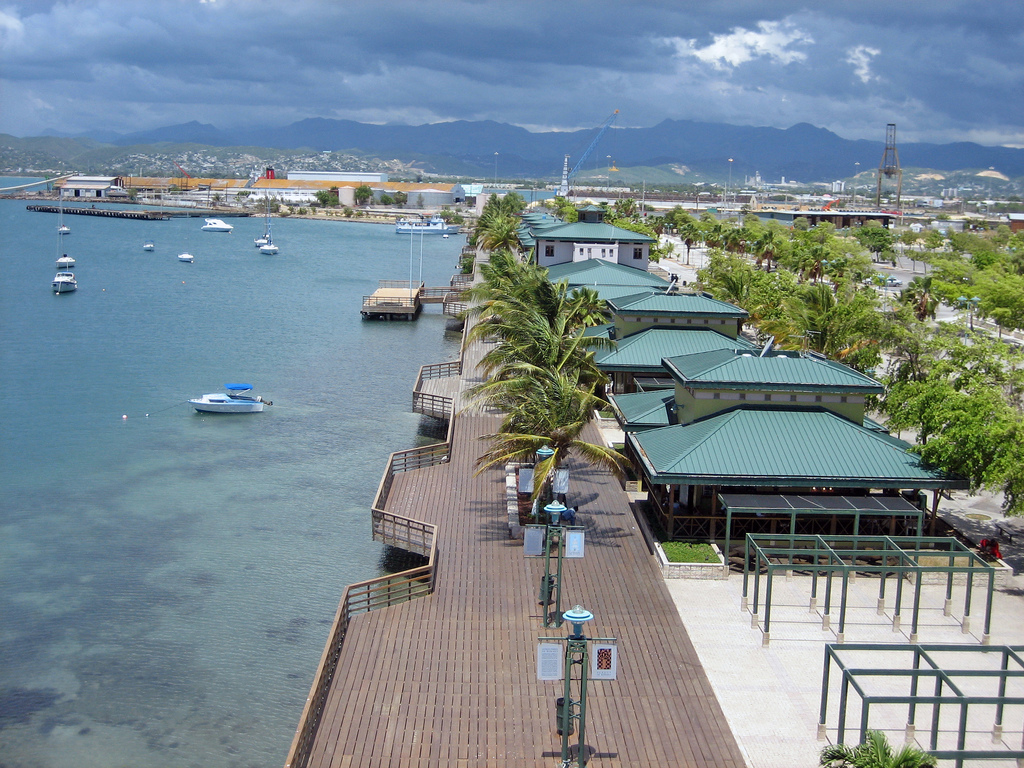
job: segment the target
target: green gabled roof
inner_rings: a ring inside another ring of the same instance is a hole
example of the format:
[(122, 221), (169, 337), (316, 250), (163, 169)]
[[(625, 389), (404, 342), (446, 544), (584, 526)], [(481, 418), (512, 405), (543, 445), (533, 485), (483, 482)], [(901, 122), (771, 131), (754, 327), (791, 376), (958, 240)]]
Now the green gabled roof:
[(655, 391), (609, 395), (609, 399), (622, 416), (624, 430), (629, 432), (666, 426), (676, 423), (674, 416), (675, 401), (673, 391), (657, 390)]
[(601, 222), (573, 222), (539, 229), (531, 225), (532, 235), (535, 239), (540, 239), (567, 242), (606, 243), (622, 242), (631, 243), (653, 243), (657, 240), (649, 236), (609, 224)]
[(774, 352), (762, 356), (733, 350), (715, 350), (696, 354), (669, 357), (665, 362), (665, 367), (671, 375), (690, 389), (745, 390), (754, 388), (760, 391), (823, 391), (831, 393), (881, 394), (885, 391), (880, 383), (842, 364), (814, 355)]
[(712, 316), (744, 319), (748, 317), (748, 312), (734, 305), (716, 300), (705, 294), (683, 293), (666, 293), (662, 291), (647, 291), (617, 298), (608, 304), (614, 312), (621, 314), (626, 312), (653, 316)]
[(559, 264), (548, 268), (548, 279), (552, 282), (567, 280), (570, 286), (586, 286), (590, 287), (615, 286), (633, 287), (635, 294), (641, 287), (649, 286), (668, 287), (667, 281), (644, 270), (618, 264), (598, 259), (590, 259), (584, 261)]
[(626, 435), (653, 481), (659, 483), (737, 486), (896, 488), (967, 488), (963, 479), (925, 468), (907, 443), (856, 424), (823, 409), (794, 410), (758, 407), (742, 407), (692, 424), (670, 426)]
[(756, 350), (756, 346), (743, 339), (735, 339), (708, 328), (688, 328), (652, 327), (619, 339), (615, 349), (599, 351), (594, 359), (600, 369), (610, 371), (664, 372), (663, 358), (676, 356), (691, 356), (713, 350), (728, 350), (731, 354), (736, 350)]

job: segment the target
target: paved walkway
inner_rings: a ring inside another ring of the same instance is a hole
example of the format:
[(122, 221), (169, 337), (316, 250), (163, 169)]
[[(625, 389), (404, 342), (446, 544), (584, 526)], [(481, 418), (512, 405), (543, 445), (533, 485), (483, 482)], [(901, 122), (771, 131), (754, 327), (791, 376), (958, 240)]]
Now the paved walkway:
[[(821, 612), (809, 612), (810, 577), (776, 579), (771, 644), (763, 648), (761, 629), (751, 627), (751, 612), (741, 610), (742, 576), (734, 573), (727, 581), (667, 580), (667, 584), (683, 622), (750, 768), (789, 768), (818, 765), (816, 757), (822, 747), (835, 740), (835, 710), (831, 703), (828, 742), (817, 740), (817, 732), (825, 643), (836, 641), (834, 620), (830, 631), (822, 631)], [(877, 580), (859, 577), (851, 588), (846, 643), (909, 643), (909, 626), (893, 631), (891, 605), (882, 617), (876, 612)], [(982, 602), (976, 602), (972, 631), (965, 635), (955, 617), (943, 616), (944, 587), (923, 588), (919, 643), (981, 644)], [(1024, 576), (1018, 574), (997, 588), (994, 600), (991, 645), (1024, 644)], [(969, 538), (994, 536), (999, 503), (992, 497), (958, 495), (940, 505), (940, 516), (955, 522), (970, 522)], [(1019, 565), (1024, 562), (1024, 536), (1000, 543), (1005, 561)], [(891, 722), (878, 722), (895, 746), (904, 742), (905, 712), (894, 715)], [(1012, 748), (1021, 748), (1021, 712), (1014, 713), (1003, 741)], [(979, 749), (992, 749), (988, 732), (976, 734)], [(984, 762), (986, 768), (1017, 766), (1014, 760)], [(954, 594), (954, 614), (962, 602), (962, 588)], [(990, 521), (965, 517), (980, 514), (990, 516)], [(855, 702), (850, 708), (856, 721), (859, 705)], [(896, 657), (886, 654), (889, 663), (897, 665)]]

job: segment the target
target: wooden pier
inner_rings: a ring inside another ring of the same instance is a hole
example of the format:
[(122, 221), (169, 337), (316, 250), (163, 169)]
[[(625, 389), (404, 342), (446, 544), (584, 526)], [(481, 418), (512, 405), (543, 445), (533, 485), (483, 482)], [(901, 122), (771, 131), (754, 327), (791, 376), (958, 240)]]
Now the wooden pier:
[(401, 320), (415, 320), (425, 304), (442, 304), (444, 315), (456, 316), (467, 308), (461, 295), (468, 285), (463, 280), (457, 280), (462, 275), (456, 275), (449, 286), (430, 287), (401, 280), (380, 280), (377, 288), (373, 294), (362, 296), (361, 315), (368, 319)]
[[(164, 220), (170, 218), (172, 214), (168, 211), (139, 210), (135, 211), (129, 210), (118, 210), (106, 208), (78, 207), (70, 207), (64, 206), (63, 213), (69, 215), (84, 215), (123, 219), (150, 220)], [(61, 212), (61, 207), (57, 205), (43, 204), (33, 204), (25, 206), (27, 210), (36, 212), (57, 213)]]
[[(537, 638), (566, 632), (544, 628), (537, 596), (544, 563), (523, 558), (522, 541), (510, 538), (505, 473), (495, 469), (476, 474), (476, 458), (485, 450), (479, 436), (496, 431), (501, 417), (466, 405), (462, 393), (479, 379), (477, 365), (486, 344), (473, 343), (459, 362), (425, 366), (416, 384), (419, 411), (450, 415), (446, 441), (391, 454), (372, 507), (373, 538), (425, 556), (423, 566), (349, 586), (345, 591), (286, 762), (286, 768), (551, 768), (559, 763), (560, 741), (555, 732), (555, 698), (561, 695), (561, 684), (536, 680)], [(582, 603), (596, 615), (591, 634), (619, 638), (619, 680), (591, 683), (588, 693), (586, 763), (593, 768), (676, 766), (682, 768), (742, 768), (746, 765), (619, 482), (607, 473), (571, 461), (570, 503), (580, 508), (578, 522), (586, 528), (586, 558), (565, 561), (563, 608)], [(583, 438), (599, 442), (596, 427), (589, 426)], [(426, 391), (446, 378), (443, 388)]]

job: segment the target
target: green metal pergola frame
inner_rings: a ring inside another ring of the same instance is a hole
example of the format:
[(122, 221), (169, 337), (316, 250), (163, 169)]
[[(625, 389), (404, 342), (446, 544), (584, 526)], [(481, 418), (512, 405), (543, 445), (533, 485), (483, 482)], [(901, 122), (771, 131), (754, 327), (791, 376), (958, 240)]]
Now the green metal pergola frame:
[[(1017, 758), (1018, 764), (1024, 759), (1024, 743), (1018, 748), (983, 750), (966, 748), (969, 708), (982, 706), (994, 709), (992, 742), (1002, 741), (1004, 734), (1004, 718), (1007, 706), (1024, 706), (1024, 691), (1019, 684), (1017, 695), (1007, 695), (1008, 680), (1024, 683), (1024, 646), (978, 646), (931, 644), (926, 645), (854, 644), (826, 644), (818, 728), (818, 739), (825, 739), (831, 667), (833, 663), (841, 672), (840, 701), (838, 707), (837, 743), (844, 743), (850, 687), (861, 697), (859, 743), (866, 741), (871, 705), (907, 705), (906, 737), (908, 741), (916, 735), (918, 707), (932, 706), (927, 751), (939, 759), (955, 760), (956, 768), (962, 768), (964, 760)], [(860, 652), (892, 654), (896, 652), (913, 655), (912, 666), (898, 668), (876, 663), (851, 667), (841, 656)], [(866, 692), (863, 679), (872, 677), (909, 678), (908, 695), (874, 695)], [(939, 750), (939, 727), (942, 706), (958, 708), (956, 748)], [(959, 678), (987, 678), (996, 682), (994, 695), (967, 695), (955, 681)], [(943, 667), (935, 655), (940, 653), (957, 655), (975, 662), (952, 668)], [(992, 661), (983, 669), (976, 661), (978, 653), (998, 658), (998, 666)], [(934, 682), (932, 694), (919, 694), (921, 683)]]
[(789, 516), (789, 532), (796, 532), (798, 518), (810, 519), (834, 516), (853, 518), (853, 535), (860, 535), (861, 519), (867, 517), (902, 517), (916, 520), (916, 537), (923, 534), (925, 511), (902, 497), (833, 495), (765, 494), (745, 494), (719, 493), (718, 498), (726, 513), (725, 546), (723, 550), (727, 558), (731, 544), (733, 515), (781, 517)]
[[(842, 580), (837, 639), (841, 644), (844, 640), (849, 582), (860, 572), (879, 576), (878, 614), (884, 611), (887, 576), (897, 576), (893, 629), (899, 629), (901, 621), (904, 577), (913, 574), (915, 586), (912, 607), (911, 643), (917, 642), (921, 590), (925, 573), (946, 574), (944, 615), (952, 615), (953, 577), (959, 574), (967, 576), (961, 631), (970, 632), (971, 603), (975, 576), (988, 578), (982, 644), (989, 644), (995, 568), (956, 539), (948, 537), (830, 536), (790, 534), (747, 534), (744, 546), (744, 569), (741, 610), (748, 610), (749, 580), (752, 574), (754, 581), (752, 615), (752, 626), (759, 627), (760, 571), (767, 570), (762, 645), (769, 645), (773, 578), (776, 571), (812, 571), (810, 610), (817, 609), (819, 577), (823, 574), (826, 581), (822, 623), (822, 630), (830, 630), (830, 613), (832, 608), (833, 574), (839, 574)], [(923, 564), (921, 557), (947, 559), (947, 563)], [(967, 565), (957, 565), (957, 559), (966, 559)], [(773, 546), (781, 540), (787, 546)]]

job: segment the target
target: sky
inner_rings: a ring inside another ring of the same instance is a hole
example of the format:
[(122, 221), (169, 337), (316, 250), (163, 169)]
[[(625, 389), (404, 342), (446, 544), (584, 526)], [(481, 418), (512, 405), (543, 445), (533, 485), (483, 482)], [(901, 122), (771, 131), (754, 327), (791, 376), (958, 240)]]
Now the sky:
[(859, 0), (803, 2), (784, 0), (673, 0), (445, 0), (0, 0), (0, 132), (21, 136), (101, 130), (127, 133), (196, 120), (224, 129), (255, 125), (273, 127), (312, 117), (413, 125), (456, 120), (492, 120), (538, 131), (594, 128), (618, 109), (617, 127), (648, 127), (670, 119), (786, 128), (802, 122), (829, 129), (844, 138), (884, 141), (886, 123), (896, 123), (899, 141), (956, 142), (1024, 147), (1024, 3), (1019, 0)]

